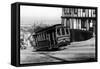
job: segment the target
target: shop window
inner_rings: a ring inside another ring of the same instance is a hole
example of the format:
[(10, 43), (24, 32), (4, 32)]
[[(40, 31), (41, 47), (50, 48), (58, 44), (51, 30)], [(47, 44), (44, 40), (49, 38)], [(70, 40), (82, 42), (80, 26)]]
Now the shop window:
[(64, 25), (66, 28), (66, 19), (64, 19)]

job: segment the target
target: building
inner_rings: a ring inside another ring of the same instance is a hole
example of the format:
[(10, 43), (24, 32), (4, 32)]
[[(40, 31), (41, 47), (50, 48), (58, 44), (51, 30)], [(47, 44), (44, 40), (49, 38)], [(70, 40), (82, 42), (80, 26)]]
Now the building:
[(87, 7), (80, 7), (82, 8), (78, 7), (69, 7), (67, 8), (63, 8), (62, 11), (62, 17), (61, 15), (62, 21), (62, 25), (65, 27), (69, 28), (71, 33), (71, 41), (77, 41), (86, 40), (90, 38), (96, 34), (94, 34), (95, 32), (95, 28), (96, 24), (97, 20), (96, 22), (97, 17), (96, 14), (97, 16), (96, 9), (96, 8), (89, 7), (91, 8)]
[(22, 49), (28, 47), (32, 46), (31, 45), (29, 39), (28, 39), (31, 34), (32, 33), (28, 32), (25, 30), (21, 28), (20, 31), (20, 46)]

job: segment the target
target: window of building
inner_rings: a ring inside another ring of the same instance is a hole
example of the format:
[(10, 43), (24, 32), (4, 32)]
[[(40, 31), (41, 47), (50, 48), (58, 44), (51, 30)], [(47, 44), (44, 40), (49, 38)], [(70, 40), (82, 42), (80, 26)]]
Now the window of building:
[(81, 22), (81, 27), (82, 29), (86, 29), (86, 20), (84, 18)]
[(64, 25), (66, 28), (66, 19), (64, 19)]
[(93, 21), (91, 19), (90, 23), (90, 27), (93, 27)]

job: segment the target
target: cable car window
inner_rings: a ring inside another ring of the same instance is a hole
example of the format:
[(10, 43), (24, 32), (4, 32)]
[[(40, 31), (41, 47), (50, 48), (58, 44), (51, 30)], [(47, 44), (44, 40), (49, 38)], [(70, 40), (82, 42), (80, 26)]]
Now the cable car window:
[(66, 28), (66, 33), (69, 34), (68, 28), (67, 30)]
[(39, 34), (37, 37), (37, 38), (39, 42)]
[(40, 33), (38, 38), (39, 40), (40, 42), (41, 37)]
[(65, 32), (63, 27), (62, 30), (62, 35), (65, 35)]
[(60, 32), (60, 28), (57, 29), (57, 34), (60, 35), (61, 35)]
[(43, 40), (45, 40), (45, 35), (44, 34), (46, 33), (43, 33)]
[(43, 33), (42, 34), (42, 40), (44, 40)]
[(69, 28), (70, 28), (70, 22), (68, 18), (66, 21), (66, 27)]

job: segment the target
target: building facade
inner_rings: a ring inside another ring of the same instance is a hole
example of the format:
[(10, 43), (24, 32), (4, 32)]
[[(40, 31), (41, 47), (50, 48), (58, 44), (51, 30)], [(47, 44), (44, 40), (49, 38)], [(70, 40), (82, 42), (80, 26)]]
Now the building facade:
[[(95, 36), (95, 31), (96, 21), (97, 23), (96, 19), (97, 15), (96, 17), (97, 12), (96, 14), (96, 8), (88, 8), (82, 7), (84, 8), (76, 7), (69, 7), (67, 8), (63, 8), (62, 11), (62, 17), (61, 15), (62, 21), (62, 25), (65, 27), (69, 28), (71, 30), (72, 36), (71, 35), (72, 41), (76, 41), (85, 40), (91, 37), (91, 36)], [(78, 37), (74, 38), (75, 36), (79, 36), (79, 40)]]

